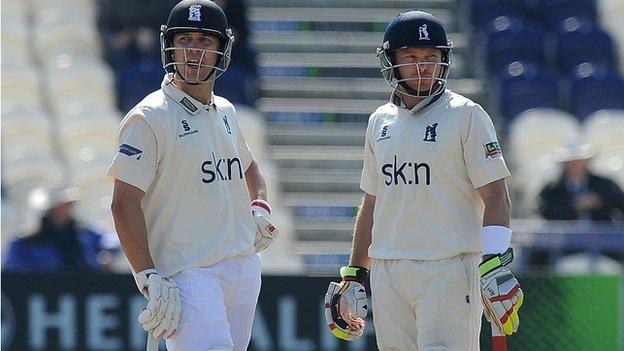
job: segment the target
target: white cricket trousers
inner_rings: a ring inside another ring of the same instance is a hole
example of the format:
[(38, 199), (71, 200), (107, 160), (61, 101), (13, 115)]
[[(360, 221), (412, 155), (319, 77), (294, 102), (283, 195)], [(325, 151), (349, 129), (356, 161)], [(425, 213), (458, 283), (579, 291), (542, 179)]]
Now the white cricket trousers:
[(253, 319), (261, 284), (261, 265), (259, 256), (255, 253), (248, 256), (241, 256), (225, 259), (208, 267), (187, 269), (172, 276), (180, 288), (182, 305), (180, 325), (178, 332), (175, 337), (168, 339), (166, 343), (168, 351), (241, 351), (246, 350), (250, 339)]
[(479, 351), (479, 337), (483, 308), (481, 300), (478, 267), (482, 256), (478, 253), (460, 254), (450, 259), (430, 261), (373, 259), (370, 274), (372, 297), (373, 319), (378, 347), (382, 351)]

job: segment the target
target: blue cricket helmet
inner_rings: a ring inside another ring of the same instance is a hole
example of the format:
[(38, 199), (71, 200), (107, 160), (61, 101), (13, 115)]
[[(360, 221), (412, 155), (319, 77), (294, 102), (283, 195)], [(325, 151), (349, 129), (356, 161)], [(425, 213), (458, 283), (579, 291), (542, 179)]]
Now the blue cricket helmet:
[[(447, 37), (444, 27), (440, 20), (432, 14), (421, 11), (410, 11), (399, 14), (387, 25), (381, 46), (377, 48), (377, 56), (380, 61), (382, 75), (390, 86), (396, 89), (399, 85), (403, 88), (403, 92), (413, 96), (424, 97), (440, 94), (444, 89), (449, 72), (452, 43)], [(400, 75), (395, 60), (394, 51), (406, 48), (436, 48), (442, 50), (442, 59), (438, 76), (433, 78), (435, 82), (428, 91), (418, 91), (408, 86)]]
[(173, 51), (177, 49), (173, 45), (173, 38), (176, 33), (187, 32), (200, 32), (213, 35), (220, 39), (220, 45), (219, 58), (213, 67), (213, 71), (205, 81), (209, 81), (216, 78), (225, 72), (231, 60), (231, 51), (234, 39), (231, 29), (228, 26), (228, 22), (224, 12), (217, 4), (209, 0), (183, 0), (174, 6), (171, 11), (166, 24), (161, 26), (161, 56), (163, 67), (167, 73), (176, 73), (176, 65), (184, 64), (180, 62), (174, 62), (173, 57)]

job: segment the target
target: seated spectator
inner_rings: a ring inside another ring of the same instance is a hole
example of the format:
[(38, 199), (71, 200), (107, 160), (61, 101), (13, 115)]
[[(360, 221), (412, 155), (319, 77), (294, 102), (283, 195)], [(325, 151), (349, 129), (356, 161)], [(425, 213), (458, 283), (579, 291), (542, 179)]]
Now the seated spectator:
[(594, 154), (591, 145), (576, 141), (568, 145), (560, 151), (559, 161), (563, 163), (563, 172), (559, 179), (545, 186), (539, 197), (539, 213), (548, 220), (571, 220), (616, 221), (624, 219), (624, 194), (617, 184), (609, 179), (591, 173), (588, 169), (588, 161)]
[(116, 250), (104, 248), (103, 236), (93, 230), (80, 225), (74, 217), (73, 206), (77, 198), (77, 190), (73, 188), (51, 189), (42, 203), (44, 211), (38, 231), (29, 236), (16, 239), (11, 243), (7, 254), (6, 261), (2, 267), (3, 271), (24, 272), (93, 271), (102, 270), (111, 259)]

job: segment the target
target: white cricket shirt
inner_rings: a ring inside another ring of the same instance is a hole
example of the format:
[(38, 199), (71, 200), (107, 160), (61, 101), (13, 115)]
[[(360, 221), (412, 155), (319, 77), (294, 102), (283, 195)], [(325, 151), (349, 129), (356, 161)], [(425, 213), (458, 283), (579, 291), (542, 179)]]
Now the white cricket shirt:
[(241, 133), (234, 107), (224, 98), (213, 96), (213, 103), (204, 105), (173, 85), (169, 76), (165, 76), (160, 90), (150, 94), (127, 114), (118, 127), (119, 150), (108, 171), (109, 175), (139, 188), (146, 193), (141, 204), (146, 219), (149, 249), (157, 270), (162, 275), (169, 276), (187, 268), (209, 266), (225, 258), (254, 253), (254, 233), (250, 207), (250, 197), (246, 184), (244, 173), (252, 161), (252, 154)]
[(479, 105), (462, 96), (446, 90), (438, 100), (415, 114), (390, 102), (381, 106), (370, 117), (366, 133), (364, 164), (360, 186), (363, 191), (376, 197), (372, 238), (369, 254), (371, 258), (433, 260), (453, 257), (461, 253), (477, 252), (481, 250), (481, 233), (484, 205), (476, 189), (510, 174), (506, 166), (491, 118)]

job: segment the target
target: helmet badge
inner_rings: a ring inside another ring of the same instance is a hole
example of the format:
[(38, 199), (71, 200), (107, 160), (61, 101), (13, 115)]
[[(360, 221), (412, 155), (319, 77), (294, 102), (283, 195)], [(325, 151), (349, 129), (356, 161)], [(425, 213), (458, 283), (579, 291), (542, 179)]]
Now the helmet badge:
[(190, 21), (194, 21), (201, 22), (201, 14), (200, 10), (201, 6), (200, 4), (195, 4), (189, 7), (189, 15), (188, 20)]
[(427, 31), (427, 24), (425, 23), (419, 27), (419, 40), (430, 40), (429, 35)]

